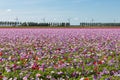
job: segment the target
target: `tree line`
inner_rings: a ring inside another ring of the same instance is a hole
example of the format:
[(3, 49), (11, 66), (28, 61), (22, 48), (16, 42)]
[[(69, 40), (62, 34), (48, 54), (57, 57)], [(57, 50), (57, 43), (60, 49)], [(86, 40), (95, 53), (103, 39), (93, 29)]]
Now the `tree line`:
[[(14, 22), (10, 21), (12, 22), (8, 21), (0, 21), (0, 26), (63, 26), (63, 27), (67, 26), (71, 26), (69, 22), (55, 23), (54, 22), (44, 23), (30, 22)], [(79, 24), (81, 25), (75, 25), (78, 26), (82, 26), (80, 27), (89, 26), (120, 26), (120, 23), (89, 23), (85, 22), (87, 23), (83, 22), (81, 23)]]
[(44, 23), (30, 22), (12, 22), (4, 21), (0, 21), (0, 26), (70, 26), (70, 23), (63, 22), (61, 23), (51, 23), (53, 22), (48, 23)]
[(120, 26), (120, 23), (80, 23), (80, 26)]

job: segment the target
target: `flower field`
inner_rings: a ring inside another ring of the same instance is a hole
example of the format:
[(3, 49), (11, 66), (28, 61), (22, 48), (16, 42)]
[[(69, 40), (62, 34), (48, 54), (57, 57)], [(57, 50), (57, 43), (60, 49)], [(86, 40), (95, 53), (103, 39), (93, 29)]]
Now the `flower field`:
[(7, 29), (0, 29), (0, 80), (53, 80), (120, 80), (120, 29), (63, 29), (27, 29), (13, 28), (9, 29), (5, 28)]

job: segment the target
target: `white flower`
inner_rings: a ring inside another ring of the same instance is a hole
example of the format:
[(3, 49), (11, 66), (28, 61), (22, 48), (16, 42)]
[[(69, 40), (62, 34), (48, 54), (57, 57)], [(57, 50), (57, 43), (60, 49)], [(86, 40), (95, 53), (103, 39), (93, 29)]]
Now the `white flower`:
[(115, 72), (114, 76), (120, 76), (120, 74), (116, 73)]
[(74, 59), (74, 62), (78, 61), (76, 60), (78, 59)]
[(73, 69), (73, 67), (70, 68)]
[(101, 54), (97, 54), (98, 57), (99, 55), (99, 57), (103, 55)]
[(82, 80), (84, 80), (84, 78), (79, 79)]
[(3, 80), (8, 80), (8, 78), (7, 77), (3, 77)]
[(9, 56), (8, 60), (11, 60), (11, 56)]
[(105, 63), (104, 59), (103, 61), (102, 59), (102, 63)]
[(51, 71), (51, 73), (54, 73), (54, 71)]
[(24, 74), (22, 72), (18, 74), (21, 76)]
[(13, 80), (13, 78), (8, 79), (11, 80)]
[(111, 50), (110, 54), (114, 53), (112, 52)]
[(58, 80), (66, 80), (62, 78), (61, 78)]
[(92, 53), (93, 56), (95, 53)]
[(11, 72), (11, 70), (7, 67), (5, 67), (5, 69), (7, 72)]
[(17, 80), (17, 77), (16, 77), (12, 80)]
[(67, 63), (65, 64), (69, 65), (71, 64)]

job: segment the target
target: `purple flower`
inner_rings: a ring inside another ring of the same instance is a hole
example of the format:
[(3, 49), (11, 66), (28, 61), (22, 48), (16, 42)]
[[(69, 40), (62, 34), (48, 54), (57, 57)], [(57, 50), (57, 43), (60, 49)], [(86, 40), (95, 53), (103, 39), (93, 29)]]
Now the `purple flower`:
[(105, 80), (110, 80), (110, 78), (106, 78)]

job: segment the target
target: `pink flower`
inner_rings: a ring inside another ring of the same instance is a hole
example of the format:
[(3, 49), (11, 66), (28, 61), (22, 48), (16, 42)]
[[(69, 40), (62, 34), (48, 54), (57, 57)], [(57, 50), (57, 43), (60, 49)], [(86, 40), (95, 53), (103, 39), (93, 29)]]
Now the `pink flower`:
[(27, 80), (29, 79), (25, 76), (24, 78), (23, 76), (23, 80)]
[(40, 77), (42, 75), (38, 73), (37, 72), (36, 77)]

